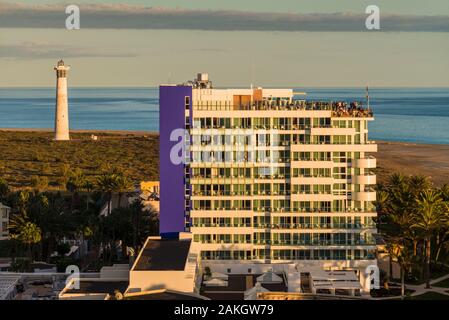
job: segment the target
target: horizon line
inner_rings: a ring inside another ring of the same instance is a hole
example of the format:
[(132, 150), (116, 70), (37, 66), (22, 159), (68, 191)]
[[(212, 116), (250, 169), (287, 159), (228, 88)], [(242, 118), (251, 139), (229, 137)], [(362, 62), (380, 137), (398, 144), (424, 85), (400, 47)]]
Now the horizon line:
[[(261, 85), (253, 85), (253, 89), (259, 87), (268, 89), (271, 88), (277, 89), (282, 88), (307, 88), (316, 89), (314, 88), (333, 89), (335, 88), (340, 89), (357, 89), (359, 88), (366, 89), (366, 87), (374, 89), (449, 89), (449, 85), (445, 86), (439, 86), (441, 85), (433, 86), (404, 86), (400, 85), (386, 86), (370, 86), (365, 85), (355, 86), (319, 86), (297, 85), (274, 85), (276, 86), (268, 85), (267, 86)], [(163, 84), (147, 86), (142, 85), (130, 86), (126, 85), (120, 86), (72, 86), (68, 86), (69, 89), (88, 89), (92, 88), (119, 89), (142, 89), (147, 88), (156, 89), (160, 86), (169, 85), (182, 85), (182, 83), (178, 84)], [(55, 86), (0, 86), (0, 89), (55, 89)], [(247, 86), (238, 85), (234, 86), (216, 86), (211, 89), (227, 89), (232, 88), (241, 89), (250, 88), (250, 85)]]

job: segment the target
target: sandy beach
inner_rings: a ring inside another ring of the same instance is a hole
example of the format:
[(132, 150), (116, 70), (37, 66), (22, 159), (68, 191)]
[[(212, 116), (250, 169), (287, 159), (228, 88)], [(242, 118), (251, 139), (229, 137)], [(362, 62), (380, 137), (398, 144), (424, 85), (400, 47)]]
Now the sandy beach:
[(374, 155), (378, 160), (378, 166), (377, 173), (379, 182), (385, 181), (386, 177), (390, 174), (396, 172), (400, 172), (407, 175), (418, 174), (430, 177), (434, 184), (439, 186), (446, 183), (449, 184), (449, 145), (426, 144), (422, 144), (399, 142), (395, 142), (377, 141), (378, 145), (378, 152)]

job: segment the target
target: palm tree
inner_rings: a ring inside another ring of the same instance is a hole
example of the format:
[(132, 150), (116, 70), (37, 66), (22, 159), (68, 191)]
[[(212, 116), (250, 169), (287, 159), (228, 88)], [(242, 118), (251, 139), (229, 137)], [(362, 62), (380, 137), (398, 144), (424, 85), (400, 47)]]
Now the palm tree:
[(444, 185), (440, 187), (440, 190), (443, 201), (448, 202), (449, 202), (449, 184), (444, 184)]
[(30, 260), (33, 261), (32, 250), (32, 246), (42, 241), (42, 236), (41, 229), (34, 223), (30, 221), (26, 215), (21, 214), (17, 214), (11, 219), (9, 227), (11, 231), (11, 238), (17, 240), (22, 243), (27, 247)]
[(378, 229), (387, 242), (387, 248), (389, 256), (389, 276), (392, 277), (393, 271), (393, 261), (397, 258), (394, 251), (397, 246), (398, 241), (398, 237), (405, 238), (413, 238), (413, 234), (410, 231), (413, 217), (412, 214), (415, 203), (415, 199), (410, 189), (408, 178), (400, 174), (394, 174), (390, 176), (388, 184), (386, 188), (378, 187), (378, 193), (379, 197), (375, 204), (379, 213), (377, 221)]
[(61, 167), (60, 169), (61, 185), (65, 187), (68, 181), (70, 176), (71, 170), (70, 164), (66, 163), (64, 163)]
[(395, 188), (400, 188), (404, 187), (405, 184), (407, 184), (407, 177), (400, 173), (395, 173), (391, 175), (390, 175), (387, 183), (387, 187), (390, 189)]
[(86, 183), (86, 178), (84, 174), (81, 170), (77, 169), (76, 169), (71, 172), (67, 182), (66, 184), (66, 188), (70, 193), (71, 191), (71, 210), (73, 210), (75, 196), (79, 190), (83, 188), (83, 187)]
[(117, 174), (113, 172), (114, 173), (104, 173), (97, 178), (96, 184), (99, 190), (105, 194), (107, 198), (108, 204), (108, 215), (112, 214), (111, 213), (111, 207), (112, 195), (116, 188)]
[(121, 174), (118, 174), (116, 179), (115, 182), (115, 192), (118, 192), (119, 196), (118, 203), (118, 207), (121, 208), (121, 202), (123, 194), (123, 193), (131, 190), (133, 186), (132, 181), (127, 177)]
[(423, 192), (426, 190), (431, 189), (432, 185), (428, 177), (427, 177), (420, 175), (413, 175), (408, 178), (408, 182), (410, 189), (411, 192), (417, 197)]
[(409, 270), (413, 262), (413, 256), (409, 249), (409, 247), (404, 239), (397, 238), (398, 242), (392, 245), (392, 254), (396, 259), (400, 266), (401, 276), (401, 298), (403, 299), (405, 295), (405, 275)]
[(431, 251), (431, 242), (432, 236), (441, 230), (443, 224), (447, 221), (443, 209), (443, 202), (441, 196), (441, 191), (430, 189), (421, 193), (417, 201), (417, 207), (414, 215), (415, 221), (412, 227), (420, 231), (424, 240), (425, 246), (425, 266), (426, 288), (430, 288), (430, 273)]
[(89, 211), (89, 205), (91, 201), (91, 193), (94, 188), (94, 187), (93, 183), (87, 180), (85, 180), (84, 185), (81, 187), (87, 192), (86, 201), (86, 210)]

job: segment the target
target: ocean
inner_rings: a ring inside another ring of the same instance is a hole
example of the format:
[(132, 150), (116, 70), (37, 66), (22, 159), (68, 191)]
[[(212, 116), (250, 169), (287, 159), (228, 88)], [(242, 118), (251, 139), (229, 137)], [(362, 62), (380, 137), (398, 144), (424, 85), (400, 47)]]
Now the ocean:
[[(370, 123), (369, 138), (375, 140), (397, 141), (436, 144), (449, 144), (449, 88), (370, 88), (370, 100), (376, 120)], [(138, 131), (158, 131), (158, 88), (69, 88), (69, 116), (71, 129), (119, 130)], [(0, 88), (0, 128), (53, 128), (54, 116), (55, 88)], [(306, 98), (310, 100), (354, 100), (365, 101), (365, 88), (299, 88), (294, 91), (308, 92)]]

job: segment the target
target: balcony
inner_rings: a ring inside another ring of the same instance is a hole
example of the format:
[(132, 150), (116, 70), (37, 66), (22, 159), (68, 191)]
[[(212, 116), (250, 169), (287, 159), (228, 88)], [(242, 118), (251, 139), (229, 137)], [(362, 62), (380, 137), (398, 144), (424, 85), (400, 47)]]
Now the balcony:
[(260, 245), (281, 246), (371, 246), (376, 245), (375, 240), (370, 240), (358, 239), (356, 240), (312, 240), (254, 240), (253, 243), (255, 245)]
[(320, 223), (316, 224), (312, 223), (283, 223), (281, 224), (277, 223), (269, 224), (271, 223), (259, 224), (255, 223), (253, 228), (260, 229), (282, 230), (285, 229), (374, 229), (376, 228), (375, 224), (346, 223)]
[(357, 201), (375, 201), (376, 199), (376, 192), (375, 190), (371, 188), (368, 188), (364, 190), (366, 191), (360, 192), (353, 192), (352, 195), (352, 200)]
[(363, 168), (376, 168), (377, 164), (376, 158), (372, 156), (369, 156), (364, 158), (358, 159), (356, 159), (353, 161), (354, 167)]
[(375, 185), (376, 183), (376, 176), (375, 174), (370, 172), (371, 173), (369, 173), (362, 175), (358, 175), (354, 176), (354, 183), (358, 184), (367, 185)]

